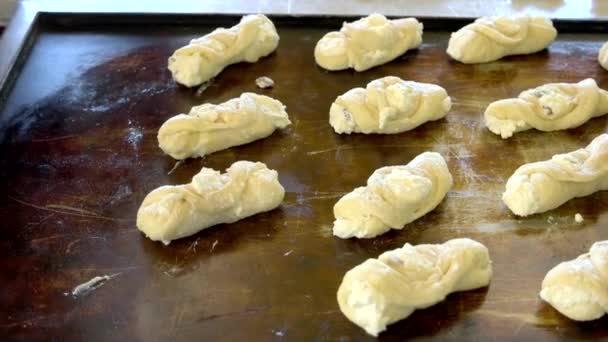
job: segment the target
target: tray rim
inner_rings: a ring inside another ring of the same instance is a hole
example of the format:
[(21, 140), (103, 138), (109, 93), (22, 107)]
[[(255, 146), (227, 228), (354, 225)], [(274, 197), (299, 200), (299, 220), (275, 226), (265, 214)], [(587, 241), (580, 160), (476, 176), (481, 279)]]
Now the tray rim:
[[(202, 18), (211, 19), (218, 24), (228, 21), (235, 21), (242, 16), (249, 13), (238, 13), (228, 12), (218, 13), (202, 12), (192, 13), (141, 11), (143, 12), (101, 12), (78, 10), (70, 12), (54, 11), (50, 8), (38, 7), (29, 3), (19, 2), (13, 18), (6, 29), (0, 41), (0, 110), (4, 109), (7, 100), (22, 67), (25, 63), (43, 24), (88, 27), (117, 24), (137, 25), (155, 23), (169, 24), (179, 22), (194, 24)], [(318, 26), (339, 26), (342, 22), (360, 18), (361, 15), (307, 14), (289, 13), (268, 13), (267, 15), (279, 24), (302, 25), (303, 20)], [(552, 20), (558, 31), (565, 33), (608, 33), (608, 18), (571, 19), (557, 18)], [(425, 29), (439, 30), (440, 25), (444, 30), (460, 27), (476, 19), (475, 17), (457, 16), (419, 16), (415, 18), (425, 23)], [(386, 15), (390, 18), (396, 18), (401, 16)]]

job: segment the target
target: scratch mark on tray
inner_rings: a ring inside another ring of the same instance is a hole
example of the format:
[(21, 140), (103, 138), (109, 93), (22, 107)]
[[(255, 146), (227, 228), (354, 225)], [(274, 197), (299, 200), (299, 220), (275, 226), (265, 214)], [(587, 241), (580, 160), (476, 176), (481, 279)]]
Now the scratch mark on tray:
[(30, 242), (32, 244), (44, 243), (48, 241), (48, 240), (52, 240), (65, 237), (70, 237), (73, 235), (69, 234), (56, 234), (54, 235), (31, 239)]
[(345, 193), (341, 192), (339, 193), (338, 193), (330, 195), (320, 195), (316, 196), (302, 197), (298, 200), (302, 201), (300, 202), (307, 201), (322, 199), (333, 199), (341, 197), (345, 195)]
[(187, 252), (192, 251), (195, 253), (196, 253), (196, 248), (200, 239), (200, 237), (198, 237), (189, 247), (187, 250)]
[(128, 220), (109, 217), (98, 214), (94, 212), (83, 209), (76, 208), (63, 205), (51, 204), (43, 206), (31, 203), (9, 196), (7, 197), (12, 200), (22, 205), (41, 210), (67, 215), (80, 217), (106, 220), (120, 222), (124, 222)]
[(43, 143), (56, 141), (69, 139), (74, 138), (79, 136), (77, 135), (64, 135), (66, 136), (52, 137), (48, 138), (44, 138), (34, 139), (30, 140), (30, 142), (35, 143)]
[(184, 269), (179, 265), (174, 265), (165, 271), (163, 271), (164, 274), (170, 277), (173, 277), (179, 275), (179, 273)]
[(94, 271), (101, 272), (103, 271), (108, 272), (112, 271), (116, 273), (121, 273), (125, 271), (129, 271), (137, 269), (141, 268), (139, 267), (141, 266), (132, 266), (113, 267), (103, 268), (96, 268), (92, 267), (76, 268), (72, 270), (83, 272), (90, 272)]
[(171, 336), (172, 341), (175, 337), (177, 330), (178, 326), (179, 327), (184, 315), (185, 310), (185, 306), (180, 304), (180, 308), (178, 312), (174, 315), (172, 321), (171, 319), (171, 323), (169, 331), (169, 336)]
[(49, 204), (44, 207), (51, 209), (61, 209), (69, 211), (72, 211), (80, 213), (84, 215), (97, 216), (99, 216), (99, 214), (91, 211), (79, 208), (64, 205), (58, 204)]
[(79, 238), (72, 241), (68, 244), (66, 248), (64, 253), (67, 254), (71, 253), (72, 249), (72, 247), (76, 244), (80, 242), (84, 239), (84, 240), (89, 239), (97, 239), (105, 241), (107, 241), (106, 237), (100, 236), (88, 236), (85, 238)]
[(171, 175), (183, 162), (183, 160), (179, 160), (179, 162), (178, 160), (170, 171), (168, 171), (167, 175)]
[(512, 320), (517, 320), (526, 323), (541, 326), (550, 326), (555, 325), (559, 322), (554, 318), (546, 317), (538, 317), (534, 315), (525, 313), (510, 313), (502, 312), (491, 310), (480, 310), (475, 312), (475, 314), (485, 315)]
[(339, 146), (334, 148), (330, 148), (321, 150), (311, 151), (306, 152), (307, 155), (315, 155), (325, 153), (333, 152), (337, 152), (347, 150), (365, 149), (372, 148), (401, 148), (410, 146), (412, 145), (394, 144), (386, 144), (384, 145), (376, 145), (370, 146), (372, 145), (350, 146)]
[(262, 306), (264, 307), (246, 309), (246, 310), (234, 312), (230, 312), (221, 314), (213, 314), (205, 316), (202, 317), (198, 319), (199, 322), (202, 321), (212, 320), (220, 318), (235, 316), (245, 315), (249, 315), (264, 311), (268, 309), (270, 307), (266, 306)]

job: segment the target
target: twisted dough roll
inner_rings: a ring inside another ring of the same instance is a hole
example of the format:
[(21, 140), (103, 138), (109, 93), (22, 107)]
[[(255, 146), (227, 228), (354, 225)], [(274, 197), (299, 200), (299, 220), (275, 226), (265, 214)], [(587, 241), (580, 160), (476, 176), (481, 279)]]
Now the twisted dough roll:
[(608, 312), (608, 240), (594, 243), (588, 253), (581, 255), (576, 259), (561, 263), (549, 271), (542, 282), (541, 298), (570, 319), (580, 321), (586, 321), (598, 319)]
[(598, 60), (600, 64), (604, 69), (608, 70), (608, 42), (606, 42), (601, 48), (598, 55)]
[(518, 168), (507, 182), (505, 192), (502, 197), (504, 202), (515, 215), (524, 216), (547, 211), (558, 207), (572, 198), (587, 196), (595, 192), (608, 189), (608, 134), (602, 134), (594, 139), (587, 147), (568, 153), (555, 155), (549, 160), (526, 164)]
[(279, 101), (266, 96), (249, 93), (244, 93), (238, 98), (233, 99), (218, 105), (208, 104), (192, 107), (190, 114), (180, 114), (169, 119), (160, 128), (158, 134), (159, 145), (162, 150), (176, 159), (185, 159), (189, 157), (198, 157), (234, 146), (245, 144), (264, 138), (272, 134), (276, 128), (284, 128), (291, 124), (283, 104)]
[(330, 123), (336, 133), (370, 133), (393, 134), (410, 130), (428, 121), (433, 121), (443, 118), (451, 108), (451, 99), (443, 88), (437, 85), (403, 80), (394, 76), (388, 76), (371, 82), (364, 88), (355, 88), (338, 97), (332, 104), (330, 111)]
[(414, 310), (426, 308), (444, 300), (447, 295), (453, 292), (471, 290), (488, 285), (492, 274), (491, 262), (487, 248), (482, 244), (471, 239), (464, 238), (450, 240), (442, 244), (425, 244), (414, 246), (406, 243), (404, 247), (383, 253), (376, 259), (369, 259), (346, 273), (337, 293), (337, 297), (340, 309), (349, 320), (361, 327), (369, 334), (375, 336), (386, 329), (386, 326), (409, 316)]
[(363, 71), (388, 62), (403, 54), (408, 50), (419, 46), (422, 42), (423, 25), (414, 18), (410, 18), (391, 20), (380, 14), (374, 14), (348, 24), (344, 23), (340, 31), (329, 32), (320, 39), (316, 45), (314, 52), (316, 63), (327, 70), (341, 70), (353, 67), (356, 71)]
[(433, 152), (426, 152), (419, 155), (406, 165), (382, 167), (374, 172), (367, 181), (367, 186), (358, 188), (342, 197), (335, 205), (333, 209), (335, 218), (333, 230), (333, 234), (341, 238), (372, 238), (393, 229), (401, 229), (406, 225), (434, 209), (443, 199), (454, 183), (445, 161), (439, 153)]
[(163, 186), (154, 190), (146, 196), (137, 214), (137, 227), (150, 239), (168, 244), (173, 240), (192, 235), (211, 226), (222, 223), (232, 223), (249, 216), (259, 213), (269, 211), (279, 206), (284, 197), (284, 189), (278, 181), (278, 173), (274, 170), (268, 169), (266, 165), (260, 162), (238, 161), (231, 165), (224, 174), (209, 168), (204, 168), (192, 178), (192, 182), (188, 184), (175, 186)]
[(484, 114), (485, 124), (492, 132), (504, 138), (510, 138), (514, 133), (534, 128), (541, 131), (552, 131), (578, 127), (592, 118), (608, 113), (608, 92), (598, 87), (594, 79), (589, 78), (576, 83), (552, 83), (522, 92), (517, 98), (500, 100), (490, 104)]
[(171, 72), (175, 81), (188, 87), (199, 85), (218, 75), (228, 65), (241, 62), (255, 62), (273, 52), (278, 47), (279, 37), (273, 23), (265, 16), (261, 14), (244, 16), (238, 24), (228, 29), (219, 28), (202, 37), (191, 40), (189, 44), (176, 50), (168, 61), (168, 68)]
[(551, 20), (542, 17), (520, 16), (515, 17), (493, 16), (479, 18), (472, 23), (465, 26), (456, 32), (452, 33), (448, 44), (447, 53), (454, 59), (466, 64), (491, 62), (510, 55), (529, 54), (543, 50), (556, 38), (557, 32)]

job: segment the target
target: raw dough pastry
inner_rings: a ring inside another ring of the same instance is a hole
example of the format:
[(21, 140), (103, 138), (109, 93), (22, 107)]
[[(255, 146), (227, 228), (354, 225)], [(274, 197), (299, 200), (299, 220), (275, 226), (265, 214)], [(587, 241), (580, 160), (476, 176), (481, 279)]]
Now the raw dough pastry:
[(541, 131), (552, 131), (578, 127), (592, 118), (608, 113), (608, 92), (598, 87), (594, 79), (589, 78), (576, 83), (552, 83), (522, 92), (517, 98), (500, 100), (490, 104), (484, 114), (486, 126), (494, 133), (504, 138), (511, 137), (514, 133), (534, 128)]
[(433, 152), (426, 152), (419, 155), (406, 165), (389, 166), (380, 168), (373, 173), (367, 181), (367, 186), (357, 188), (340, 199), (335, 205), (333, 210), (336, 219), (334, 223), (333, 234), (341, 238), (372, 238), (393, 229), (401, 229), (407, 224), (424, 215), (435, 208), (443, 199), (454, 183), (445, 161), (439, 153)]
[(328, 33), (321, 38), (317, 44), (314, 52), (316, 63), (327, 70), (341, 70), (353, 67), (356, 71), (363, 71), (388, 62), (396, 58), (408, 50), (418, 47), (422, 42), (423, 25), (414, 18), (409, 18), (390, 20), (380, 14), (374, 14), (348, 24), (344, 23), (341, 30)]
[(266, 137), (272, 134), (276, 128), (284, 128), (291, 124), (283, 104), (279, 101), (266, 96), (252, 93), (244, 93), (238, 98), (233, 99), (218, 105), (208, 104), (192, 107), (190, 114), (180, 114), (169, 119), (160, 128), (158, 134), (159, 145), (162, 150), (176, 159), (185, 159), (189, 157), (201, 157), (207, 154), (228, 148), (252, 142)]
[(488, 250), (483, 244), (467, 238), (449, 240), (443, 244), (425, 244), (414, 246), (406, 243), (403, 247), (383, 253), (376, 259), (369, 259), (346, 273), (337, 293), (337, 297), (340, 309), (347, 318), (364, 329), (369, 334), (375, 336), (386, 329), (386, 326), (407, 317), (415, 310), (429, 307), (445, 299), (447, 295), (453, 292), (470, 290), (487, 286), (492, 275), (492, 268)]
[(241, 62), (255, 62), (273, 52), (278, 47), (279, 37), (273, 23), (265, 16), (261, 14), (244, 16), (238, 24), (228, 29), (219, 28), (202, 37), (191, 40), (189, 44), (176, 50), (168, 61), (168, 68), (171, 72), (175, 81), (189, 87), (199, 85), (218, 75), (228, 65)]
[(503, 200), (513, 213), (520, 216), (525, 216), (550, 210), (558, 207), (572, 198), (587, 196), (595, 192), (608, 189), (608, 134), (602, 134), (594, 139), (587, 147), (568, 153), (555, 155), (549, 160), (526, 164), (518, 168), (507, 182)]
[(600, 64), (604, 69), (608, 70), (608, 42), (606, 42), (602, 47), (599, 52), (598, 56), (598, 60)]
[(338, 97), (332, 104), (330, 111), (330, 123), (336, 133), (374, 133), (391, 134), (398, 133), (413, 129), (426, 122), (443, 118), (451, 108), (451, 99), (443, 88), (437, 85), (403, 80), (394, 76), (388, 76), (371, 82), (364, 88), (355, 88)]
[(594, 243), (589, 252), (573, 260), (561, 263), (548, 272), (542, 283), (541, 298), (547, 302), (561, 313), (571, 319), (579, 321), (586, 321), (598, 319), (608, 312), (608, 240)]
[(231, 165), (224, 174), (209, 168), (204, 168), (192, 178), (192, 182), (184, 185), (159, 187), (147, 195), (137, 213), (137, 226), (150, 240), (161, 241), (166, 244), (173, 240), (192, 235), (211, 226), (222, 223), (232, 223), (249, 216), (259, 213), (269, 211), (279, 206), (284, 197), (284, 189), (278, 181), (278, 173), (274, 170), (268, 169), (266, 165), (260, 162), (238, 161)]
[(451, 35), (448, 45), (447, 52), (452, 58), (466, 64), (491, 62), (510, 55), (529, 54), (543, 50), (556, 38), (557, 32), (551, 20), (543, 17), (519, 16), (514, 17), (496, 16), (478, 18), (475, 22), (465, 26)]

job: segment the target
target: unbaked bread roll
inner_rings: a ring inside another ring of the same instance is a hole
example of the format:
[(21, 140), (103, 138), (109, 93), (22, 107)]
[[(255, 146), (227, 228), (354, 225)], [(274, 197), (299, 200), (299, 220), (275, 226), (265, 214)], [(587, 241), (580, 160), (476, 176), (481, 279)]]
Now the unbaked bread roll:
[(549, 160), (526, 164), (518, 168), (507, 182), (505, 191), (502, 197), (504, 202), (515, 215), (524, 216), (547, 211), (558, 207), (572, 198), (587, 196), (595, 192), (608, 189), (608, 134), (602, 134), (594, 139), (587, 147), (568, 153), (555, 155)]
[(367, 181), (367, 186), (360, 187), (342, 197), (335, 205), (333, 209), (335, 218), (333, 230), (333, 234), (341, 238), (372, 238), (393, 229), (401, 229), (407, 224), (424, 215), (435, 208), (443, 199), (453, 184), (453, 180), (445, 161), (439, 153), (433, 152), (426, 152), (419, 155), (406, 165), (402, 165), (383, 167), (375, 171)]
[(442, 244), (425, 244), (414, 246), (406, 243), (403, 247), (383, 253), (376, 259), (369, 259), (346, 273), (338, 290), (337, 297), (340, 309), (349, 320), (361, 327), (369, 334), (375, 336), (386, 329), (386, 326), (407, 317), (415, 310), (429, 307), (445, 299), (447, 295), (453, 292), (470, 290), (487, 286), (492, 275), (492, 268), (488, 250), (483, 244), (467, 238), (449, 240)]
[(224, 174), (209, 168), (204, 168), (192, 178), (192, 182), (188, 184), (175, 186), (163, 186), (154, 190), (146, 196), (137, 213), (137, 227), (150, 239), (168, 244), (173, 240), (192, 235), (211, 226), (222, 223), (231, 223), (258, 213), (269, 211), (279, 206), (284, 197), (284, 189), (279, 182), (277, 172), (268, 168), (265, 164), (259, 162), (239, 161), (232, 164)]
[(175, 81), (188, 87), (199, 85), (218, 75), (228, 65), (241, 62), (255, 62), (273, 52), (278, 47), (279, 37), (273, 23), (265, 16), (261, 14), (243, 16), (239, 24), (228, 29), (219, 28), (202, 37), (191, 40), (189, 44), (176, 50), (168, 60), (168, 67)]
[(252, 93), (243, 93), (241, 96), (218, 105), (208, 104), (192, 107), (189, 114), (180, 114), (169, 119), (159, 128), (158, 139), (160, 148), (175, 159), (185, 159), (191, 157), (199, 157), (234, 146), (245, 144), (271, 135), (278, 128), (284, 128), (291, 124), (283, 104), (279, 101), (266, 96)]
[(512, 17), (498, 16), (480, 17), (472, 23), (465, 26), (456, 32), (452, 33), (448, 44), (447, 53), (454, 59), (466, 64), (491, 62), (510, 55), (529, 54), (543, 50), (556, 38), (557, 32), (551, 20), (543, 17), (519, 16)]
[(363, 71), (388, 62), (403, 54), (408, 50), (419, 46), (422, 42), (423, 25), (414, 18), (409, 18), (389, 20), (381, 14), (374, 14), (348, 24), (344, 23), (341, 30), (328, 33), (322, 37), (316, 45), (314, 52), (316, 63), (327, 70), (341, 70), (353, 67), (356, 71)]
[(533, 128), (542, 131), (551, 131), (567, 129), (577, 127), (595, 117), (608, 113), (608, 92), (598, 87), (594, 79), (589, 78), (576, 83), (552, 83), (522, 92), (517, 98), (500, 100), (490, 104), (484, 113), (485, 125), (494, 133), (504, 138), (508, 138), (517, 132), (528, 130)]
[(394, 76), (388, 76), (371, 82), (364, 88), (355, 88), (338, 97), (332, 104), (330, 111), (330, 123), (336, 133), (372, 133), (391, 134), (398, 133), (413, 129), (426, 122), (443, 118), (451, 108), (451, 99), (443, 88), (437, 85), (403, 80)]
[(543, 281), (540, 297), (564, 315), (573, 320), (582, 321), (588, 321), (598, 319), (608, 312), (608, 240), (594, 243), (588, 253), (581, 255), (576, 259), (561, 263), (549, 271)]
[(601, 48), (598, 54), (598, 60), (600, 64), (604, 69), (608, 70), (608, 42), (606, 42)]

